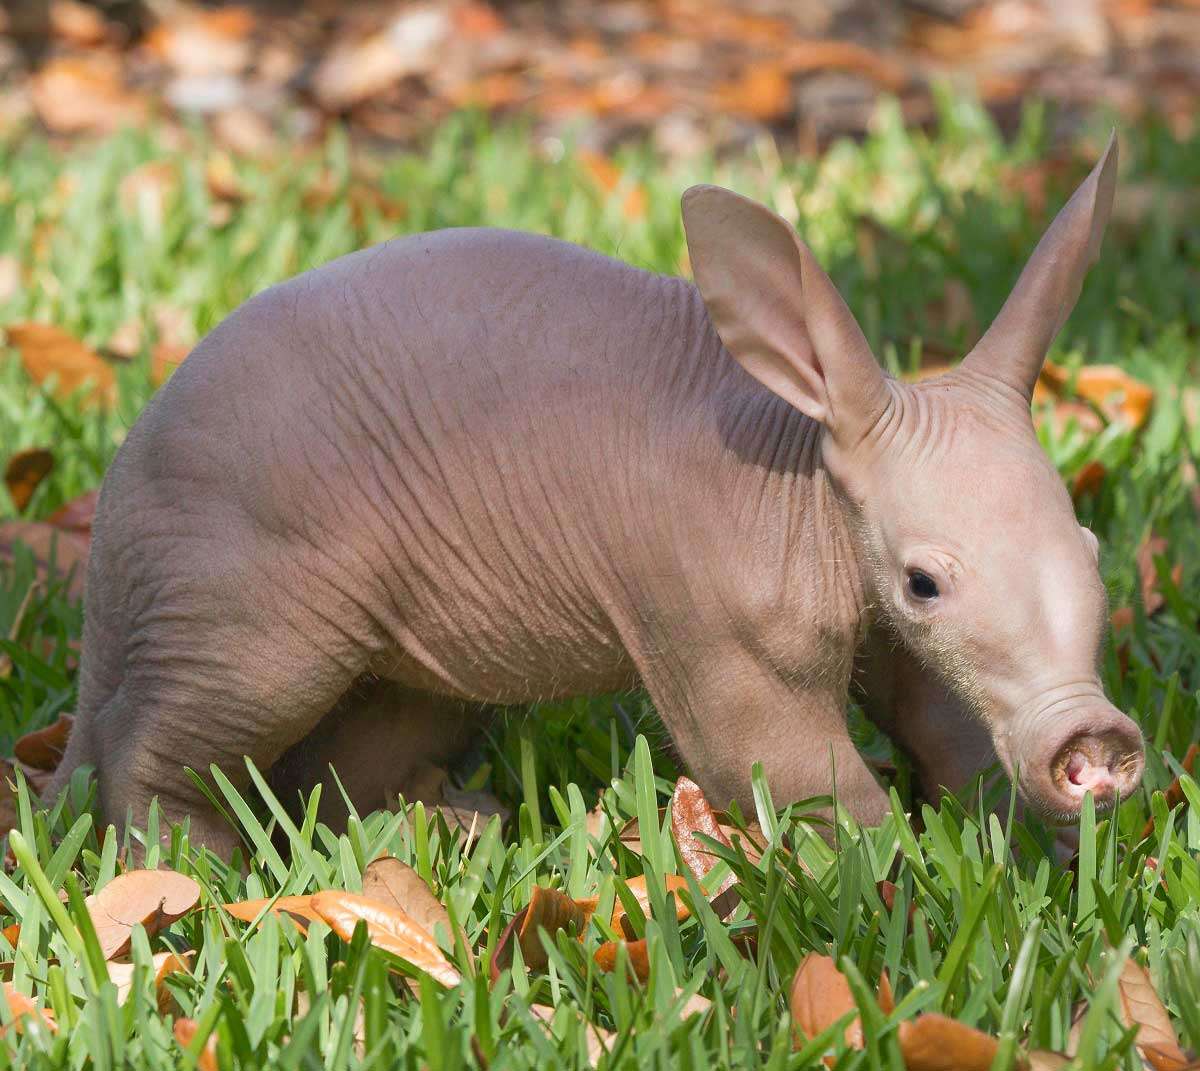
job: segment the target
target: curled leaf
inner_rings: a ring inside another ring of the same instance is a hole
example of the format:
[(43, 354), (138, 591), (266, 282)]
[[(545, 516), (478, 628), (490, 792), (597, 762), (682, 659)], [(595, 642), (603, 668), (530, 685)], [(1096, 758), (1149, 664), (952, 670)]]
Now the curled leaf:
[[(171, 995), (165, 984), (168, 977), (175, 973), (186, 973), (190, 968), (190, 963), (195, 953), (160, 952), (151, 957), (154, 969), (153, 984), (158, 1010), (164, 1014), (169, 1010), (171, 1003)], [(135, 965), (131, 963), (115, 963), (109, 962), (108, 967), (109, 978), (116, 985), (118, 1003), (123, 1004), (132, 991), (135, 969)]]
[(312, 904), (313, 894), (280, 897), (274, 900), (266, 898), (223, 904), (223, 908), (234, 917), (251, 924), (269, 903), (271, 913), (281, 918), (288, 917), (293, 918), (298, 917), (309, 922), (323, 921), (322, 916), (318, 914)]
[(647, 981), (650, 972), (647, 940), (643, 940), (623, 942), (610, 941), (602, 943), (594, 955), (594, 961), (602, 972), (609, 973), (615, 970), (618, 962), (619, 951), (623, 946), (627, 955), (631, 971), (638, 980)]
[(31, 448), (12, 455), (7, 463), (4, 474), (4, 481), (15, 508), (19, 512), (24, 511), (38, 487), (54, 468), (54, 457), (50, 450), (43, 448)]
[(434, 937), (398, 907), (392, 907), (353, 893), (338, 891), (325, 891), (313, 895), (312, 906), (317, 913), (343, 940), (350, 941), (358, 921), (365, 921), (371, 944), (398, 957), (449, 988), (462, 981), (459, 971), (445, 958)]
[(900, 1024), (898, 1035), (899, 1045), (908, 1071), (990, 1071), (999, 1045), (996, 1039), (972, 1027), (936, 1013), (928, 1013)]
[[(698, 832), (728, 847), (732, 844), (721, 828), (715, 813), (698, 785), (688, 777), (680, 777), (676, 784), (671, 803), (671, 828), (681, 857), (699, 882), (719, 861), (708, 845), (695, 837)], [(726, 891), (736, 881), (731, 873), (713, 893), (715, 897)]]
[(499, 977), (500, 971), (512, 965), (512, 940), (519, 942), (525, 967), (536, 970), (544, 970), (548, 964), (548, 956), (538, 935), (541, 930), (552, 936), (561, 929), (573, 927), (576, 935), (581, 936), (597, 904), (596, 899), (574, 900), (559, 890), (536, 886), (533, 891), (529, 904), (510, 921), (501, 937), (493, 957), (491, 972), (493, 982)]
[[(857, 1007), (846, 979), (830, 956), (810, 952), (800, 963), (793, 980), (789, 1001), (793, 1022), (804, 1039), (815, 1037), (850, 1013), (857, 1012)], [(857, 1015), (845, 1026), (844, 1035), (846, 1043), (851, 1048), (862, 1049), (864, 1041), (861, 1023)]]
[(1143, 1059), (1157, 1071), (1175, 1071), (1191, 1065), (1180, 1046), (1168, 1013), (1157, 993), (1148, 972), (1131, 957), (1125, 963), (1118, 981), (1119, 1013), (1126, 1026), (1138, 1026), (1138, 1031), (1134, 1044)]
[(9, 982), (4, 982), (5, 997), (12, 1015), (11, 1027), (0, 1027), (0, 1038), (11, 1028), (17, 1033), (22, 1033), (24, 1021), (30, 1016), (39, 1021), (51, 1032), (58, 1032), (53, 1010), (41, 1008), (35, 1000), (21, 993)]
[(369, 863), (363, 874), (363, 896), (400, 908), (424, 929), (437, 937), (439, 927), (448, 940), (452, 937), (449, 916), (445, 907), (433, 894), (426, 883), (414, 869), (395, 857), (384, 856)]
[(141, 924), (149, 935), (153, 935), (196, 907), (200, 897), (200, 887), (193, 879), (169, 870), (134, 870), (116, 876), (98, 892), (87, 897), (85, 902), (106, 960), (125, 954), (128, 950), (133, 927)]
[(73, 725), (73, 717), (69, 714), (62, 714), (54, 723), (39, 730), (25, 734), (16, 741), (14, 747), (14, 755), (20, 762), (37, 770), (52, 771), (56, 770), (66, 748)]
[[(664, 875), (663, 881), (666, 893), (674, 893), (676, 916), (677, 922), (689, 918), (690, 912), (678, 894), (682, 890), (687, 888), (687, 880), (677, 875)], [(645, 876), (638, 876), (627, 880), (626, 885), (637, 901), (645, 917), (649, 918), (651, 913), (649, 895)], [(620, 929), (630, 940), (636, 936), (629, 922), (623, 903), (619, 899), (615, 902), (610, 924), (614, 930)]]

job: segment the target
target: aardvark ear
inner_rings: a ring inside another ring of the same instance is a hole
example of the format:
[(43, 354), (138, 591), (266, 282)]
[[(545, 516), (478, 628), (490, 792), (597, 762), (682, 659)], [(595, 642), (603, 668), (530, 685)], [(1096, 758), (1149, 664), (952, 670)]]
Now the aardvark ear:
[(792, 227), (776, 213), (734, 192), (702, 184), (686, 190), (681, 205), (692, 270), (710, 316), (725, 347), (748, 372), (803, 413), (825, 424), (836, 438), (852, 442), (874, 422), (888, 405), (886, 379), (856, 321), (831, 281)]
[(1087, 270), (1095, 262), (1111, 210), (1117, 174), (1118, 148), (1114, 132), (1100, 161), (1053, 221), (1018, 279), (1014, 289), (986, 333), (963, 362), (963, 366), (993, 376), (1030, 398), (1050, 346), (1075, 305)]

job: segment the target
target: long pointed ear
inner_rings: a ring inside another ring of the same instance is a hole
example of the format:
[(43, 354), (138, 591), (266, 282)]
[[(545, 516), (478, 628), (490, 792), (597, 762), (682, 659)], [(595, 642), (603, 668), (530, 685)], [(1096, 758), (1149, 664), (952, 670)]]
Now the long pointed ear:
[(1070, 314), (1079, 295), (1086, 271), (1095, 263), (1112, 206), (1117, 173), (1118, 148), (1114, 130), (1102, 158), (1054, 220), (1037, 247), (996, 319), (962, 364), (991, 375), (1022, 391), (1029, 399), (1052, 342)]
[(888, 404), (886, 381), (857, 322), (825, 272), (791, 226), (772, 211), (733, 192), (703, 184), (686, 190), (682, 202), (683, 219), (693, 272), (711, 318), (725, 347), (748, 372), (800, 411), (827, 425), (837, 438), (850, 437), (870, 426)]

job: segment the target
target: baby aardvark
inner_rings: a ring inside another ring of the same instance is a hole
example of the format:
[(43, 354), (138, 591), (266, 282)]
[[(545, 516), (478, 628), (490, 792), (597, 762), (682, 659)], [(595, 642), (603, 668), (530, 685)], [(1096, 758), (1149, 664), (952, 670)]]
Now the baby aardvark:
[[(331, 761), (360, 809), (376, 807), (426, 761), (443, 761), (470, 739), (484, 707), (643, 686), (682, 754), (713, 803), (750, 803), (750, 765), (761, 761), (777, 803), (831, 791), (864, 823), (882, 819), (888, 803), (846, 733), (847, 691), (859, 685), (871, 715), (914, 755), (927, 788), (959, 787), (996, 754), (1035, 809), (1069, 819), (1089, 790), (1103, 803), (1136, 787), (1144, 759), (1139, 728), (1106, 700), (1095, 668), (1107, 613), (1094, 536), (1078, 525), (1066, 489), (1035, 439), (1029, 399), (1042, 362), (1097, 254), (1114, 193), (1117, 147), (1113, 144), (1052, 225), (987, 334), (954, 372), (910, 386), (884, 375), (836, 288), (789, 224), (765, 208), (726, 190), (701, 185), (683, 195), (684, 224), (697, 284), (647, 273), (558, 240), (501, 230), (453, 230), (407, 237), (346, 257), (255, 296), (202, 341), (133, 427), (102, 488), (89, 570), (79, 716), (56, 787), (82, 762), (96, 766), (104, 815), (141, 822), (155, 794), (171, 817), (191, 816), (193, 838), (228, 852), (235, 836), (182, 771), (215, 763), (241, 785), (246, 755), (290, 789), (324, 778)], [(336, 821), (341, 799), (326, 787), (324, 818)]]

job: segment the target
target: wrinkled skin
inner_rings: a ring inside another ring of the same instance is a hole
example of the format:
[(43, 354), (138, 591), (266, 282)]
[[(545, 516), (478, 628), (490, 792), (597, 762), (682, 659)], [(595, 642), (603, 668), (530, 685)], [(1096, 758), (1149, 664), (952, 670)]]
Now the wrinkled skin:
[(1112, 194), (1113, 147), (1044, 239), (989, 334), (955, 373), (910, 387), (885, 377), (833, 286), (788, 223), (737, 195), (705, 186), (685, 194), (684, 217), (698, 286), (645, 273), (561, 242), (513, 232), (468, 230), (414, 236), (347, 257), (258, 295), (211, 333), (152, 401), (121, 449), (101, 492), (88, 580), (79, 716), (56, 788), (83, 762), (96, 766), (105, 817), (141, 821), (156, 794), (170, 817), (191, 816), (193, 838), (227, 853), (235, 838), (181, 770), (218, 764), (240, 785), (247, 755), (289, 794), (325, 776), (322, 817), (336, 824), (345, 811), (324, 770), (331, 760), (359, 809), (368, 809), (468, 743), (488, 706), (644, 686), (682, 755), (713, 802), (751, 804), (750, 765), (761, 762), (778, 803), (831, 791), (863, 822), (879, 821), (888, 803), (848, 737), (844, 710), (853, 680), (872, 714), (914, 753), (925, 785), (958, 788), (997, 754), (1035, 808), (1060, 817), (1075, 816), (1088, 789), (1104, 804), (1136, 786), (1143, 760), (1139, 730), (1105, 700), (1095, 670), (1106, 611), (1093, 538), (1077, 526), (1066, 491), (1036, 443), (1028, 408), (1033, 379), (1096, 251)]

